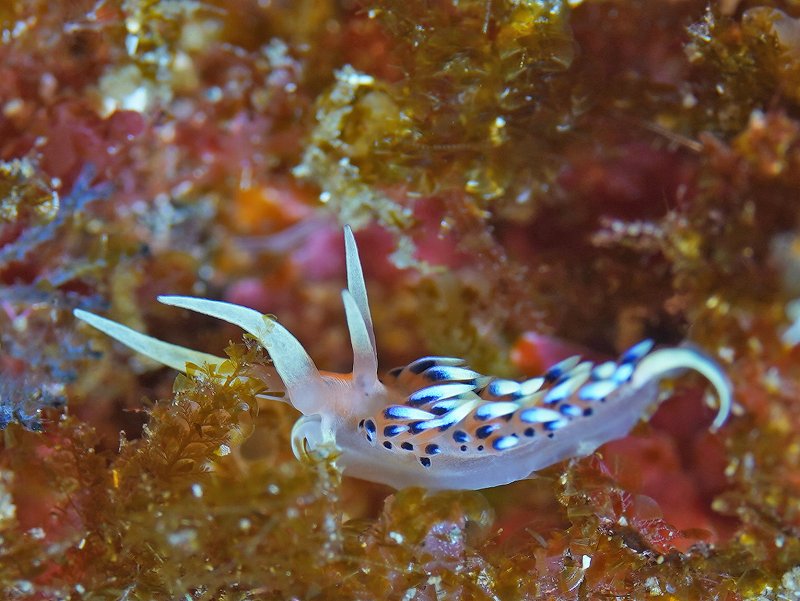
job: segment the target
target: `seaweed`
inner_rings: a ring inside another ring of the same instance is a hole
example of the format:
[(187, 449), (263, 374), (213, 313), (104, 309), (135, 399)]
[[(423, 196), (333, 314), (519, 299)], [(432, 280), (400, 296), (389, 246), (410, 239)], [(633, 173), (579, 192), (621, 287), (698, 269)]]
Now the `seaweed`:
[[(0, 589), (7, 599), (427, 599), (431, 598), (502, 599), (629, 597), (776, 599), (797, 597), (799, 553), (797, 303), (800, 292), (797, 192), (800, 187), (798, 8), (787, 2), (655, 3), (538, 0), (218, 2), (80, 1), (67, 3), (9, 2), (0, 9)], [(687, 340), (719, 358), (736, 386), (737, 415), (713, 438), (704, 431), (710, 417), (692, 380), (672, 392), (647, 426), (590, 457), (555, 466), (527, 481), (485, 492), (432, 494), (416, 489), (393, 492), (340, 476), (335, 448), (305, 464), (290, 456), (289, 432), (296, 415), (288, 405), (256, 400), (261, 389), (247, 376), (269, 360), (233, 328), (166, 310), (150, 300), (160, 293), (188, 293), (247, 304), (279, 315), (322, 366), (345, 369), (349, 354), (339, 303), (341, 261), (335, 220), (359, 230), (381, 356), (402, 364), (425, 354), (458, 354), (483, 370), (510, 375), (531, 374), (563, 353), (612, 354), (647, 336), (667, 345)], [(78, 305), (179, 344), (218, 353), (229, 341), (230, 374), (211, 374), (202, 365), (176, 376), (76, 327), (69, 314)]]

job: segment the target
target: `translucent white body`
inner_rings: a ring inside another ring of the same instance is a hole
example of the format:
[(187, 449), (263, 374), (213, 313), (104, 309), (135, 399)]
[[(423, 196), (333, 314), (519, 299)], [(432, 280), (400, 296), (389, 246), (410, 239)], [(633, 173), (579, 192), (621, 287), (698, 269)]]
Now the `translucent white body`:
[[(246, 307), (199, 298), (172, 296), (158, 297), (163, 303), (192, 310), (236, 324), (257, 338), (271, 356), (275, 372), (263, 372), (273, 391), (280, 383), (286, 399), (303, 414), (293, 429), (293, 448), (298, 458), (323, 445), (335, 444), (341, 452), (338, 462), (347, 475), (396, 487), (421, 486), (433, 489), (481, 489), (513, 482), (567, 458), (587, 455), (607, 441), (625, 436), (659, 398), (659, 381), (678, 370), (693, 369), (705, 375), (717, 391), (719, 410), (712, 428), (721, 427), (731, 410), (731, 383), (715, 361), (695, 348), (679, 347), (651, 351), (652, 342), (645, 341), (634, 346), (618, 361), (595, 365), (573, 357), (554, 366), (542, 377), (519, 382), (480, 375), (455, 358), (425, 357), (390, 373), (383, 383), (378, 379), (375, 340), (362, 271), (354, 238), (346, 226), (345, 237), (348, 287), (341, 292), (354, 354), (353, 374), (320, 372), (298, 341), (273, 319)], [(75, 316), (135, 350), (178, 370), (186, 370), (186, 363), (223, 365), (223, 358), (163, 342), (86, 311), (76, 310)]]

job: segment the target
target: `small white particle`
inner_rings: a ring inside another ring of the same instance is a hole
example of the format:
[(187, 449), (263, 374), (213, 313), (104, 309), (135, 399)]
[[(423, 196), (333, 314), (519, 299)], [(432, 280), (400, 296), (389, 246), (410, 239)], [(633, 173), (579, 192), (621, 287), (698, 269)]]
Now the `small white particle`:
[(368, 75), (358, 72), (350, 66), (348, 65), (337, 73), (337, 78), (354, 87), (367, 85), (372, 85), (375, 79)]
[(663, 592), (660, 586), (658, 579), (652, 576), (646, 579), (644, 583), (650, 595), (659, 596), (663, 594)]
[(24, 108), (25, 104), (20, 98), (15, 98), (8, 101), (3, 107), (3, 114), (7, 117), (12, 117), (20, 113)]
[(717, 352), (717, 353), (722, 360), (728, 363), (732, 363), (735, 357), (735, 353), (733, 348), (729, 347), (720, 347)]
[(196, 546), (197, 542), (197, 534), (196, 530), (188, 528), (167, 534), (167, 542), (174, 547), (190, 549)]
[(405, 593), (402, 599), (402, 601), (410, 601), (416, 597), (417, 589), (415, 588), (409, 588)]
[(194, 497), (199, 498), (203, 497), (203, 490), (201, 486), (196, 483), (191, 486), (191, 490)]
[(138, 47), (139, 41), (139, 36), (132, 34), (126, 35), (125, 44), (126, 50), (129, 56), (133, 56), (136, 52)]
[(147, 108), (150, 96), (148, 89), (142, 86), (140, 86), (131, 93), (122, 99), (121, 107), (125, 109), (138, 112), (144, 112)]
[(388, 537), (396, 543), (401, 545), (404, 541), (404, 539), (403, 535), (397, 532), (391, 531), (393, 532), (389, 532)]
[(222, 99), (223, 95), (223, 90), (217, 86), (213, 86), (206, 91), (206, 97), (210, 102), (214, 103), (218, 102)]
[(215, 271), (213, 267), (209, 265), (202, 265), (198, 270), (198, 276), (201, 280), (205, 281), (209, 281), (214, 277)]

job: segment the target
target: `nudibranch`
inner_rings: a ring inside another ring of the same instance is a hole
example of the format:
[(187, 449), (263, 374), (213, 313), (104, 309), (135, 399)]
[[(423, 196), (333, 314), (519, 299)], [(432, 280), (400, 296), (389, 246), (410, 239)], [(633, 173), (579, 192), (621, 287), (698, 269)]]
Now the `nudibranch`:
[[(537, 471), (564, 459), (588, 455), (605, 442), (622, 437), (660, 400), (660, 381), (684, 370), (695, 370), (707, 378), (715, 389), (719, 408), (711, 430), (719, 428), (729, 416), (732, 402), (731, 383), (720, 366), (708, 355), (688, 345), (654, 350), (652, 341), (644, 340), (626, 351), (618, 360), (595, 364), (575, 356), (559, 362), (540, 377), (519, 381), (482, 375), (457, 358), (428, 356), (391, 371), (379, 381), (375, 338), (357, 246), (349, 226), (344, 230), (348, 287), (341, 292), (354, 355), (352, 375), (319, 371), (298, 340), (274, 319), (247, 307), (195, 297), (159, 296), (160, 302), (228, 321), (253, 335), (268, 352), (275, 372), (265, 373), (271, 388), (284, 394), (272, 398), (287, 401), (302, 413), (292, 432), (292, 447), (298, 458), (325, 444), (335, 444), (339, 453), (337, 461), (348, 475), (396, 487), (421, 486), (433, 489), (482, 489), (527, 478)], [(76, 308), (75, 316), (137, 351), (179, 371), (186, 371), (188, 364), (222, 366), (226, 359), (161, 341), (94, 314)]]

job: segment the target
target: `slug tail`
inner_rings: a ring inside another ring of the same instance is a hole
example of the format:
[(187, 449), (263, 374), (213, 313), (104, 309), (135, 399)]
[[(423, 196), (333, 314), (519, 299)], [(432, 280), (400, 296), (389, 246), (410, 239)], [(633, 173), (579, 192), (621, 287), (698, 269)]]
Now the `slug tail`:
[(74, 316), (139, 353), (178, 371), (186, 373), (186, 364), (191, 363), (200, 366), (206, 363), (219, 368), (227, 359), (165, 342), (138, 332), (114, 321), (80, 309), (73, 310)]
[(295, 337), (273, 319), (249, 308), (234, 304), (193, 297), (173, 296), (159, 296), (158, 300), (165, 304), (190, 310), (224, 320), (240, 327), (255, 337), (268, 352), (276, 370), (283, 382), (292, 404), (305, 414), (315, 413), (323, 399), (324, 384), (321, 376), (312, 360)]
[(691, 369), (703, 375), (715, 388), (718, 401), (718, 412), (710, 428), (712, 432), (716, 431), (724, 424), (731, 412), (732, 406), (732, 384), (720, 365), (714, 359), (697, 349), (690, 347), (672, 347), (658, 350), (650, 353), (639, 362), (633, 375), (633, 382), (635, 386), (640, 386), (648, 381), (661, 379), (670, 375), (671, 371)]

